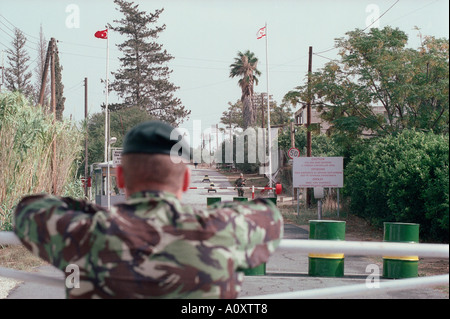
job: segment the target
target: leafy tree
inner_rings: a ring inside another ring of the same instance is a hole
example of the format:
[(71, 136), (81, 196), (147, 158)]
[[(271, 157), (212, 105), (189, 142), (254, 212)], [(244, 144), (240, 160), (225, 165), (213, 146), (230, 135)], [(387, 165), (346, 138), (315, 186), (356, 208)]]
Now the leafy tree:
[[(449, 39), (437, 39), (427, 36), (418, 50), (407, 48), (407, 36), (402, 30), (386, 27), (381, 30), (374, 28), (367, 33), (359, 29), (346, 33), (346, 38), (336, 39), (336, 46), (339, 50), (340, 60), (327, 63), (325, 67), (311, 76), (311, 93), (313, 104), (321, 113), (321, 117), (332, 124), (330, 131), (341, 136), (343, 140), (353, 140), (361, 135), (372, 136), (383, 136), (411, 128), (438, 133), (448, 133), (449, 55)], [(308, 84), (297, 88), (285, 96), (297, 104), (308, 99)], [(379, 108), (378, 113), (374, 107)]]
[[(312, 134), (311, 142), (312, 156), (320, 157), (324, 157), (341, 156), (341, 148), (337, 144), (333, 138), (324, 134)], [(295, 147), (299, 149), (302, 157), (306, 154), (307, 140), (307, 130), (304, 126), (295, 128), (294, 139)], [(280, 132), (278, 138), (278, 144), (279, 148), (287, 152), (291, 146), (291, 138), (290, 127), (287, 127)]]
[(12, 49), (7, 49), (6, 51), (9, 66), (5, 68), (5, 72), (6, 88), (13, 92), (17, 91), (22, 93), (29, 98), (31, 98), (33, 94), (33, 87), (30, 81), (32, 74), (28, 69), (29, 67), (29, 56), (25, 49), (26, 43), (26, 38), (22, 31), (16, 28), (14, 29), (14, 38), (12, 42)]
[(242, 101), (239, 100), (235, 102), (237, 103), (232, 104), (231, 102), (227, 103), (229, 104), (228, 110), (224, 111), (220, 119), (221, 123), (227, 126), (228, 127), (243, 127), (243, 106)]
[(248, 50), (244, 53), (238, 51), (238, 57), (236, 57), (234, 63), (230, 65), (230, 78), (240, 77), (238, 82), (242, 92), (241, 100), (243, 104), (243, 129), (255, 126), (256, 124), (256, 111), (254, 107), (252, 99), (254, 91), (254, 85), (258, 85), (258, 80), (257, 76), (261, 76), (261, 72), (257, 68), (258, 60), (253, 53)]
[[(271, 125), (288, 125), (290, 122), (293, 116), (292, 108), (290, 104), (289, 103), (285, 103), (283, 102), (279, 107), (275, 101), (273, 105), (271, 103), (270, 111), (271, 115)], [(267, 127), (267, 123), (264, 123), (264, 127)], [(266, 118), (265, 121), (267, 121)], [(261, 120), (262, 122), (262, 117)]]
[(138, 5), (124, 0), (115, 0), (119, 10), (125, 17), (114, 21), (118, 25), (111, 29), (125, 36), (126, 40), (117, 46), (124, 56), (120, 58), (121, 68), (114, 73), (115, 79), (111, 84), (111, 89), (116, 91), (123, 102), (115, 105), (111, 105), (111, 109), (120, 109), (135, 106), (146, 111), (149, 115), (172, 124), (182, 123), (190, 113), (182, 104), (180, 99), (175, 97), (174, 92), (179, 88), (169, 81), (169, 76), (172, 72), (165, 64), (174, 58), (155, 41), (161, 32), (165, 30), (165, 25), (152, 27), (149, 26), (156, 24), (164, 8), (148, 14), (144, 11), (139, 10)]
[[(116, 142), (112, 147), (122, 147), (124, 137), (127, 131), (139, 123), (155, 119), (145, 111), (136, 106), (110, 112), (110, 136), (118, 138)], [(88, 137), (88, 159), (90, 164), (95, 163), (104, 162), (105, 138), (104, 131), (105, 117), (104, 113), (95, 113), (90, 116), (87, 123)], [(84, 174), (84, 154), (83, 152), (82, 164), (79, 169), (80, 176)]]
[[(244, 128), (243, 111), (243, 105), (242, 101), (238, 100), (235, 104), (229, 103), (229, 108), (222, 113), (221, 119), (221, 123), (230, 128), (230, 122), (232, 127)], [(279, 107), (276, 102), (271, 102), (270, 112), (271, 114), (271, 125), (279, 125), (288, 124), (292, 118), (293, 114), (291, 106), (287, 103), (282, 103)], [(262, 112), (257, 112), (255, 126), (258, 127), (267, 127), (267, 118), (265, 118), (263, 123)], [(265, 111), (264, 116), (266, 117), (267, 115)]]

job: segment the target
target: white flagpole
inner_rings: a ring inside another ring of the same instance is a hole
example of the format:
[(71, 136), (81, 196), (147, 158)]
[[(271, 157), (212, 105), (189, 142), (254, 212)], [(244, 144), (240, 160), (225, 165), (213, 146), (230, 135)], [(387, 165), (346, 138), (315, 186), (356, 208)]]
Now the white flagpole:
[(110, 197), (110, 173), (109, 154), (110, 148), (109, 129), (109, 113), (108, 106), (109, 84), (108, 76), (109, 74), (109, 31), (108, 26), (106, 30), (107, 38), (107, 45), (106, 78), (106, 91), (105, 114), (105, 160), (107, 163), (106, 189), (107, 195), (107, 204), (108, 210), (111, 206)]
[(272, 188), (272, 141), (271, 136), (270, 115), (270, 107), (269, 86), (269, 69), (268, 64), (269, 66), (268, 59), (268, 35), (267, 22), (265, 25), (265, 29), (266, 51), (266, 68), (267, 90), (267, 110), (268, 132), (268, 137), (269, 159), (269, 187)]

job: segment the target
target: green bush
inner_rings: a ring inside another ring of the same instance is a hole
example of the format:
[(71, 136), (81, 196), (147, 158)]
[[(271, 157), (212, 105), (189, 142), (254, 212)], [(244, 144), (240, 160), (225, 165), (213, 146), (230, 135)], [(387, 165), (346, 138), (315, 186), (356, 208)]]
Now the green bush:
[(384, 221), (390, 221), (419, 223), (423, 239), (448, 242), (449, 232), (449, 137), (445, 136), (413, 131), (405, 131), (395, 136), (391, 136), (372, 141), (365, 150), (353, 158), (346, 168), (345, 173), (345, 194), (351, 198), (350, 208), (351, 212), (366, 218), (380, 227)]

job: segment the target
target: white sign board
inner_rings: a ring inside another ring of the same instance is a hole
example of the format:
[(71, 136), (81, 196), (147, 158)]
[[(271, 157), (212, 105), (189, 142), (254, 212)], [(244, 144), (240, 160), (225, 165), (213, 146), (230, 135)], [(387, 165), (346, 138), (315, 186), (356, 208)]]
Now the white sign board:
[(114, 166), (121, 165), (121, 157), (123, 149), (121, 148), (114, 148), (116, 149), (112, 149), (112, 153), (113, 163)]
[(343, 157), (298, 157), (293, 159), (293, 186), (300, 188), (328, 187), (339, 188), (343, 188)]

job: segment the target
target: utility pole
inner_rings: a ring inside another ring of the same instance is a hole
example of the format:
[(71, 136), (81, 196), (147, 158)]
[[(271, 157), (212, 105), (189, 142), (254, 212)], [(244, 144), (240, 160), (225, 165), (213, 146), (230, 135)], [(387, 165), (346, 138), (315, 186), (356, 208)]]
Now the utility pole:
[(262, 92), (261, 95), (261, 102), (262, 118), (262, 128), (264, 128), (264, 96)]
[(216, 133), (216, 150), (215, 154), (218, 154), (219, 144), (218, 133), (219, 129), (218, 128), (218, 124), (215, 125)]
[(232, 113), (231, 109), (229, 113), (229, 117), (230, 127), (229, 125), (230, 131), (230, 145), (234, 144), (233, 143), (232, 134), (232, 120), (231, 115), (232, 117)]
[(85, 149), (85, 166), (84, 173), (85, 181), (84, 183), (85, 197), (88, 198), (88, 180), (89, 182), (88, 173), (88, 121), (88, 81), (87, 76), (84, 80), (85, 90), (85, 116), (86, 128)]
[[(51, 103), (53, 115), (53, 127), (56, 123), (56, 100), (55, 67), (55, 56), (56, 50), (55, 39), (51, 38), (50, 44), (51, 48)], [(54, 137), (52, 145), (53, 146), (52, 169), (52, 184), (53, 194), (56, 194), (57, 191), (56, 186), (56, 142)], [(56, 129), (54, 134), (56, 135)]]
[[(311, 157), (311, 133), (310, 129), (311, 121), (311, 86), (312, 64), (312, 46), (310, 46), (309, 49), (309, 53), (308, 74), (308, 87), (307, 108), (307, 157)], [(309, 207), (311, 202), (310, 196), (310, 192), (306, 188), (306, 206)]]
[(46, 58), (44, 66), (44, 71), (42, 75), (41, 89), (39, 99), (39, 104), (42, 105), (43, 105), (44, 94), (45, 90), (46, 80), (48, 76), (48, 70), (50, 58), (52, 50), (52, 40), (50, 40), (49, 43), (46, 55)]
[(292, 121), (290, 124), (290, 131), (291, 143), (291, 147), (295, 148), (295, 135), (294, 124)]
[(210, 132), (209, 135), (209, 159), (210, 165), (209, 164), (210, 168), (212, 164), (211, 157), (211, 133), (213, 132)]
[(2, 87), (4, 83), (4, 50), (2, 50), (1, 53), (1, 67), (0, 67), (2, 71), (1, 75), (0, 88), (0, 93), (2, 88)]

